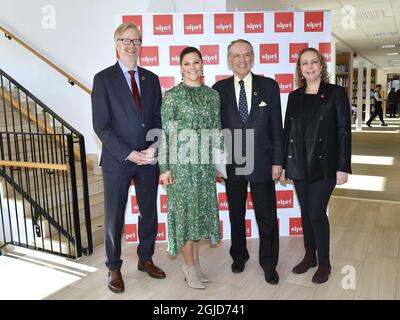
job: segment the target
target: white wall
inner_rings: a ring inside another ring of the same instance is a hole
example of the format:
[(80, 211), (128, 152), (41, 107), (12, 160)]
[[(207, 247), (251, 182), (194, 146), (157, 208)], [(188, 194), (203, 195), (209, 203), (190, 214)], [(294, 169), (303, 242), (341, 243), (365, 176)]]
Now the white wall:
[[(0, 0), (0, 24), (91, 89), (93, 76), (99, 71), (110, 65), (115, 63), (115, 52), (113, 40), (113, 35), (115, 27), (115, 17), (119, 14), (185, 12), (225, 11), (226, 5), (226, 0), (121, 0), (114, 1), (106, 0), (72, 0), (68, 1), (60, 0)], [(71, 87), (63, 77), (19, 45), (14, 41), (10, 41), (1, 34), (0, 39), (0, 68), (24, 86), (85, 136), (87, 153), (100, 153), (100, 144), (92, 129), (90, 96), (77, 86)], [(45, 5), (53, 6), (55, 10), (56, 29), (46, 29), (42, 28), (42, 22), (46, 15), (41, 13)]]

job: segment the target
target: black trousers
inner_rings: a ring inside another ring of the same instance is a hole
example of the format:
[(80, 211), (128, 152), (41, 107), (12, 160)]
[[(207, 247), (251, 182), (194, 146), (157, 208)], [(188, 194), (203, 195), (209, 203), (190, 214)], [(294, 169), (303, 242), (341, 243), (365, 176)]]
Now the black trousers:
[(326, 212), (329, 200), (336, 183), (336, 179), (323, 180), (314, 182), (309, 182), (301, 180), (294, 180), (294, 184), (300, 205), (301, 209), (302, 225), (303, 229), (304, 243), (305, 247), (317, 251), (319, 262), (325, 262), (329, 261), (330, 233), (329, 221)]
[[(265, 272), (275, 270), (278, 262), (279, 248), (279, 240), (276, 205), (275, 184), (272, 180), (268, 182), (250, 182), (250, 187), (259, 234), (259, 263)], [(231, 242), (230, 255), (235, 262), (246, 262), (249, 258), (249, 254), (246, 245), (245, 223), (246, 205), (248, 181), (241, 177), (239, 181), (225, 180), (231, 228)]]
[(382, 124), (384, 124), (385, 123), (383, 117), (383, 110), (381, 106), (375, 105), (374, 109), (374, 113), (372, 114), (370, 118), (366, 123), (368, 126), (374, 120), (376, 116), (379, 116), (379, 118)]
[(116, 270), (120, 269), (122, 265), (121, 254), (121, 236), (124, 223), (125, 211), (130, 184), (132, 179), (134, 180), (137, 200), (140, 214), (138, 225), (138, 232), (139, 244), (137, 248), (137, 253), (140, 260), (147, 261), (151, 259), (154, 253), (155, 241), (157, 234), (158, 219), (157, 212), (157, 193), (159, 173), (158, 167), (154, 166), (138, 166), (133, 172), (125, 172), (103, 171), (104, 191), (104, 201), (105, 215), (104, 230), (106, 261), (107, 267), (111, 270)]

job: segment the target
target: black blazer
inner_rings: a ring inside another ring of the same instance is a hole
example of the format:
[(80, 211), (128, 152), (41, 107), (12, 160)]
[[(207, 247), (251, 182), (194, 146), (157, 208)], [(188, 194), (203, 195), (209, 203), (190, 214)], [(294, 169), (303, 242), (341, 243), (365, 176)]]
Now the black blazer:
[[(301, 111), (303, 107), (303, 101), (305, 94), (305, 86), (289, 93), (284, 128), (284, 145), (285, 157), (284, 166), (287, 178), (312, 181), (324, 180), (336, 177), (336, 172), (341, 171), (351, 173), (351, 129), (350, 114), (351, 110), (348, 98), (343, 87), (327, 83), (321, 83), (318, 92), (320, 99), (320, 106), (318, 111), (312, 118), (308, 124), (307, 136), (303, 137), (301, 130)], [(302, 140), (303, 138), (308, 153), (304, 156)], [(304, 168), (308, 169), (308, 177), (307, 174)]]
[(91, 97), (92, 101), (92, 114), (93, 126), (95, 131), (102, 143), (102, 153), (100, 163), (104, 170), (113, 171), (128, 170), (132, 170), (136, 164), (125, 160), (133, 150), (141, 151), (148, 148), (153, 142), (146, 141), (146, 135), (152, 128), (157, 128), (161, 129), (161, 106), (162, 98), (159, 80), (157, 75), (145, 69), (138, 67), (142, 109), (142, 114), (138, 112), (132, 93), (120, 67), (118, 63), (102, 71), (95, 75), (93, 83), (93, 88)]
[[(231, 134), (232, 140), (232, 148), (228, 142), (227, 150), (232, 163), (227, 165), (227, 171), (228, 179), (236, 180), (239, 179), (239, 172), (243, 173), (242, 167), (245, 166), (237, 163), (233, 156), (235, 150), (234, 146), (238, 144), (242, 146), (243, 154), (246, 149), (246, 142), (245, 138), (247, 129), (254, 129), (254, 143), (249, 146), (251, 152), (254, 157), (254, 168), (251, 173), (244, 175), (246, 180), (263, 182), (272, 180), (271, 170), (273, 165), (282, 165), (283, 161), (283, 134), (281, 108), (279, 87), (276, 81), (270, 78), (259, 76), (252, 73), (252, 103), (250, 113), (247, 121), (244, 125), (239, 115), (238, 104), (236, 100), (233, 76), (229, 78), (222, 80), (214, 84), (213, 88), (219, 92), (220, 96), (220, 109), (222, 129), (228, 129)], [(241, 130), (243, 140), (235, 140), (233, 129)]]

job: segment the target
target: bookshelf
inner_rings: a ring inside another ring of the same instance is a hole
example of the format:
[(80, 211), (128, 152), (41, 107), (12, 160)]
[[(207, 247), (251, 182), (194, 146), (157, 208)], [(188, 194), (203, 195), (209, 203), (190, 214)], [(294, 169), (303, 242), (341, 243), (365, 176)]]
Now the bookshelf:
[[(363, 72), (363, 84), (362, 88), (363, 92), (362, 96), (363, 98), (362, 104), (363, 112), (363, 120), (367, 120), (369, 119), (365, 119), (365, 113), (366, 99), (370, 99), (370, 105), (371, 107), (370, 109), (371, 111), (374, 104), (374, 100), (372, 96), (372, 92), (374, 91), (376, 84), (377, 69), (371, 69), (371, 81), (370, 86), (371, 92), (366, 93), (366, 70), (364, 67)], [(358, 76), (358, 68), (354, 68), (353, 73), (353, 80), (352, 93), (351, 100), (350, 100), (352, 105), (357, 105), (357, 98)], [(370, 114), (366, 117), (369, 118)]]
[(345, 53), (337, 53), (336, 56), (335, 82), (336, 84), (344, 87), (350, 99), (351, 95), (350, 94), (352, 90), (352, 78), (351, 80), (352, 72), (352, 58), (351, 53), (347, 52), (343, 52)]

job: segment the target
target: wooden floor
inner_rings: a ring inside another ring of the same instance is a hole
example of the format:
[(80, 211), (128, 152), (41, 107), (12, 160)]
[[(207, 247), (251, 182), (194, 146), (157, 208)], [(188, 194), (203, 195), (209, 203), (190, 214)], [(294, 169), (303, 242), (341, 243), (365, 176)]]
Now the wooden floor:
[[(214, 299), (236, 300), (261, 299), (400, 299), (400, 211), (399, 192), (391, 192), (400, 188), (400, 155), (399, 132), (387, 133), (371, 133), (353, 135), (353, 154), (394, 156), (394, 164), (385, 166), (370, 164), (371, 172), (385, 176), (388, 190), (377, 192), (350, 190), (336, 190), (329, 205), (331, 232), (331, 255), (332, 273), (328, 282), (320, 285), (312, 284), (311, 279), (316, 267), (302, 275), (291, 274), (291, 269), (303, 256), (303, 237), (281, 237), (280, 242), (280, 255), (277, 270), (280, 276), (280, 284), (273, 286), (265, 282), (262, 270), (258, 264), (258, 239), (248, 239), (248, 248), (251, 257), (243, 273), (234, 275), (230, 269), (229, 240), (221, 242), (217, 248), (210, 248), (206, 243), (202, 244), (200, 251), (202, 265), (205, 274), (212, 279), (205, 290), (190, 289), (185, 283), (181, 269), (182, 257), (172, 259), (167, 257), (165, 244), (157, 244), (153, 261), (166, 271), (167, 278), (162, 280), (153, 279), (136, 269), (137, 258), (135, 245), (123, 245), (123, 263), (122, 271), (125, 281), (126, 291), (122, 294), (114, 294), (107, 289), (107, 274), (102, 246), (96, 247), (92, 256), (73, 262), (60, 258), (52, 262), (46, 262), (44, 255), (39, 258), (27, 253), (17, 253), (0, 256), (0, 299), (28, 298), (33, 299), (139, 299), (147, 300)], [(354, 174), (369, 174), (368, 165), (355, 165)], [(34, 289), (43, 291), (34, 296)], [(15, 277), (11, 282), (10, 275), (14, 272)], [(33, 289), (27, 289), (30, 283)], [(45, 283), (50, 287), (45, 290)], [(35, 268), (30, 273), (29, 268)]]

